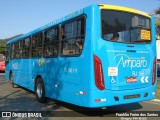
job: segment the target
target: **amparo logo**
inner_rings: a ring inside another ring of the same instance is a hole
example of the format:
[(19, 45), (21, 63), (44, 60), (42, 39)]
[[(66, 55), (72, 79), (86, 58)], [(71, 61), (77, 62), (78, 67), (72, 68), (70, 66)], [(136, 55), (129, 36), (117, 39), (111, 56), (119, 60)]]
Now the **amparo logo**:
[(148, 63), (147, 64), (147, 59), (146, 61), (145, 57), (136, 58), (132, 58), (125, 54), (119, 54), (115, 56), (114, 59), (118, 59), (118, 62), (117, 67), (122, 66), (125, 68), (127, 67), (131, 69), (136, 68), (142, 68), (140, 67), (145, 68), (146, 68)]

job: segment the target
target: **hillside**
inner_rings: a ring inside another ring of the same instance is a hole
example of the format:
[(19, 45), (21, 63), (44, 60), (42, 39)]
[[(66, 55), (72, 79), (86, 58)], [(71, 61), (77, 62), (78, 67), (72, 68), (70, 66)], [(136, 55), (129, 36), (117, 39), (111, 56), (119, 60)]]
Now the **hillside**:
[(16, 35), (12, 37), (4, 39), (0, 39), (0, 52), (1, 54), (3, 50), (5, 50), (6, 43), (10, 40), (11, 40), (17, 37), (23, 35), (21, 34), (17, 35)]

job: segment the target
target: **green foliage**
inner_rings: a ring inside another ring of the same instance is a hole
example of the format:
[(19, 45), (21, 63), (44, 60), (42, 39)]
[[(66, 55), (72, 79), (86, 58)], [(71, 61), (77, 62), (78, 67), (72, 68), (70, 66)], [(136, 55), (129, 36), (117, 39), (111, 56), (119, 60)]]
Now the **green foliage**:
[(158, 23), (157, 28), (160, 29), (160, 24), (159, 25)]
[(18, 35), (8, 38), (4, 39), (0, 39), (0, 54), (3, 53), (4, 49), (5, 51), (6, 44), (8, 41), (13, 39), (22, 35), (21, 33), (20, 35)]
[(160, 20), (157, 16), (155, 19), (155, 23), (156, 25), (160, 25)]
[(156, 95), (157, 99), (160, 99), (160, 80), (158, 80), (157, 83), (157, 88)]
[(0, 46), (0, 54), (4, 54), (3, 53), (5, 49), (5, 47)]
[(156, 17), (155, 19), (155, 23), (157, 27), (157, 34), (159, 34), (160, 36), (160, 18)]
[(155, 14), (160, 14), (160, 6), (159, 8), (155, 10)]
[(156, 13), (156, 14), (160, 14), (160, 10), (159, 9)]
[(159, 30), (160, 26), (160, 16), (159, 18), (160, 11), (160, 7), (153, 12), (155, 13), (157, 17), (155, 17), (155, 24), (156, 24)]

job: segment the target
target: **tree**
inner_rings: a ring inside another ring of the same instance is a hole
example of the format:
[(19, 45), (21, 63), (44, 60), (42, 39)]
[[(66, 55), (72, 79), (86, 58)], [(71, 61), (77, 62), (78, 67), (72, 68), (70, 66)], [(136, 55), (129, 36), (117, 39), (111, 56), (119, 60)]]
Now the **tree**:
[(155, 10), (154, 9), (154, 14), (153, 14), (155, 17), (155, 21), (157, 34), (157, 37), (160, 36), (160, 7), (158, 8)]
[(153, 12), (156, 14), (160, 14), (160, 7)]
[(23, 34), (18, 34), (20, 35), (16, 35), (12, 37), (4, 39), (0, 39), (0, 54), (4, 53), (4, 52), (6, 48), (6, 44), (8, 41), (13, 39), (22, 35)]

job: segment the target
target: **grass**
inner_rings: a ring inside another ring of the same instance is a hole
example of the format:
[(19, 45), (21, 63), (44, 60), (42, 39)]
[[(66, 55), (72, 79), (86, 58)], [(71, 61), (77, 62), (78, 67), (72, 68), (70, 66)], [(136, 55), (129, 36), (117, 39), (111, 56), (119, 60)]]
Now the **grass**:
[(157, 85), (156, 98), (159, 99), (160, 99), (160, 80), (157, 81)]

